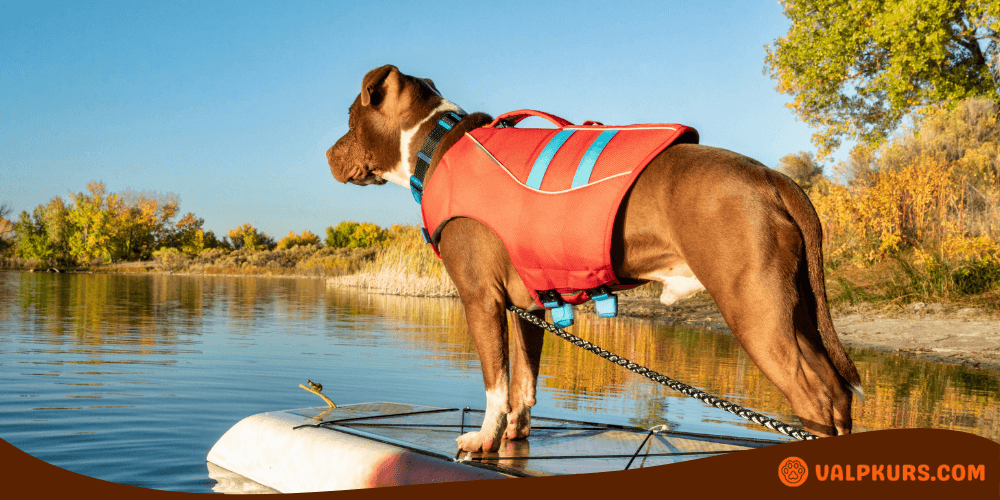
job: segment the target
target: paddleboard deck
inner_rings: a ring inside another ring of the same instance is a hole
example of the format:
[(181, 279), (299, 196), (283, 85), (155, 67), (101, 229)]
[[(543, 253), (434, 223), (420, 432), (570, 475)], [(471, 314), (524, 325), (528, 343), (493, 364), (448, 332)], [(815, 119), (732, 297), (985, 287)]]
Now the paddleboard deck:
[(655, 466), (777, 444), (787, 441), (677, 432), (665, 428), (652, 433), (644, 428), (532, 416), (531, 434), (527, 440), (504, 441), (498, 453), (459, 453), (454, 438), (481, 427), (483, 411), (385, 402), (346, 404), (337, 408), (315, 407), (263, 413), (241, 420), (218, 441), (208, 455), (210, 475), (218, 481), (215, 491), (241, 493), (259, 491), (298, 492), (325, 491), (435, 482), (589, 473)]

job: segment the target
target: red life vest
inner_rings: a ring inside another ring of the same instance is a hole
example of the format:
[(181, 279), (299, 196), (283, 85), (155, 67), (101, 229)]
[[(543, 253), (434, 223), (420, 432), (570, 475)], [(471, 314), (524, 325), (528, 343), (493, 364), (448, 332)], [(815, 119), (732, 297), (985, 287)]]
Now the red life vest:
[[(579, 304), (593, 297), (593, 291), (604, 285), (613, 290), (631, 287), (620, 284), (613, 271), (610, 252), (613, 227), (623, 197), (647, 164), (658, 154), (674, 142), (698, 143), (698, 132), (688, 126), (669, 124), (608, 126), (591, 121), (577, 126), (561, 118), (537, 111), (521, 110), (499, 116), (490, 125), (469, 131), (446, 152), (426, 186), (421, 203), (423, 221), (435, 253), (440, 257), (438, 246), (441, 231), (448, 221), (457, 217), (470, 217), (485, 224), (497, 234), (506, 247), (515, 268), (537, 304), (545, 307), (539, 292), (556, 291), (567, 304)], [(555, 129), (519, 129), (512, 126), (529, 115), (545, 117), (561, 128)]]

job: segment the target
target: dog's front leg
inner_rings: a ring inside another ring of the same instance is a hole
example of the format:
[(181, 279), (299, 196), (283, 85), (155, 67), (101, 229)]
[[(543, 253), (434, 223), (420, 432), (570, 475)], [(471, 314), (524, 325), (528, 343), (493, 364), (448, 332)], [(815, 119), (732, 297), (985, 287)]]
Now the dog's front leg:
[(487, 407), (481, 431), (464, 434), (457, 439), (460, 448), (467, 451), (497, 451), (507, 424), (507, 414), (511, 412), (509, 397), (509, 353), (505, 304), (507, 295), (506, 282), (511, 268), (509, 258), (501, 241), (487, 226), (468, 218), (458, 218), (449, 222), (442, 231), (439, 247), (444, 264), (458, 291), (464, 307), (469, 331), (479, 353), (487, 399)]
[(502, 302), (489, 301), (477, 301), (473, 304), (467, 303), (465, 308), (469, 330), (474, 340), (480, 359), (487, 402), (482, 428), (476, 432), (469, 432), (457, 438), (458, 447), (466, 451), (495, 451), (499, 449), (501, 440), (507, 424), (507, 414), (511, 412), (509, 401), (509, 357), (506, 318)]

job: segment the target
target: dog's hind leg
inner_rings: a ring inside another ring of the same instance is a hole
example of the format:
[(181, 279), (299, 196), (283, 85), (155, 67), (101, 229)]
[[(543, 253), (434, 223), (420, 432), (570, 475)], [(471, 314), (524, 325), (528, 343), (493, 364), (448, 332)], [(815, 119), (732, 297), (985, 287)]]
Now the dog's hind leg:
[(765, 375), (782, 391), (807, 429), (824, 436), (851, 432), (851, 395), (847, 390), (860, 379), (835, 334), (826, 304), (822, 266), (820, 223), (805, 194), (789, 179), (748, 158), (726, 151), (702, 146), (681, 144), (667, 149), (646, 168), (633, 187), (622, 222), (621, 276), (649, 279), (659, 278), (649, 274), (686, 264), (711, 295), (734, 335)]
[[(530, 408), (535, 405), (536, 386), (544, 337), (544, 330), (521, 318), (517, 318), (511, 326), (511, 356), (510, 401), (511, 411), (507, 416), (507, 425), (506, 438), (511, 439), (520, 439), (528, 437), (530, 430)], [(544, 311), (539, 310), (531, 313), (540, 319), (544, 319)]]
[[(828, 429), (829, 422), (813, 427), (823, 427), (823, 430), (831, 430), (826, 434), (841, 435), (852, 433), (852, 421), (851, 414), (853, 398), (846, 381), (839, 374), (818, 332), (816, 320), (809, 311), (815, 307), (807, 300), (799, 300), (795, 306), (793, 320), (795, 327), (796, 339), (799, 351), (813, 371), (821, 378), (821, 399), (829, 398), (832, 409), (832, 429)], [(800, 288), (800, 297), (809, 298), (808, 292)], [(800, 417), (806, 427), (810, 427), (802, 416)]]
[[(762, 371), (787, 398), (806, 430), (822, 436), (845, 434), (851, 431), (850, 409), (851, 394), (843, 384), (815, 332), (815, 325), (809, 318), (800, 302), (789, 308), (776, 305), (784, 301), (776, 296), (774, 302), (743, 297), (739, 308), (727, 307), (724, 315), (742, 346)], [(719, 302), (730, 302), (724, 298)]]
[(719, 246), (719, 251), (711, 257), (730, 263), (725, 273), (715, 271), (699, 258), (689, 259), (689, 265), (705, 284), (735, 336), (760, 369), (785, 394), (806, 430), (823, 436), (849, 433), (851, 428), (850, 413), (851, 395), (832, 362), (823, 344), (801, 285), (801, 239), (797, 230), (786, 223), (773, 225), (769, 232), (777, 238), (755, 238), (751, 233), (741, 240), (753, 242), (750, 246)]

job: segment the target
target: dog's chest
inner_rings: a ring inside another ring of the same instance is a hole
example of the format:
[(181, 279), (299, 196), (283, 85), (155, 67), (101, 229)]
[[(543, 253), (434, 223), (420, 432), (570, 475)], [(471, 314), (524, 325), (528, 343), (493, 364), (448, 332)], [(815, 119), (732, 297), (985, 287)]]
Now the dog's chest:
[(625, 193), (651, 159), (683, 135), (696, 142), (696, 132), (684, 125), (640, 125), (613, 127), (583, 125), (555, 129), (479, 128), (468, 133), (445, 153), (428, 184), (421, 205), (424, 222), (436, 251), (441, 229), (452, 218), (469, 217), (484, 223), (497, 234), (506, 247), (516, 270), (538, 304), (542, 305), (538, 292), (556, 290), (569, 304), (582, 303), (594, 294), (587, 292), (603, 285), (615, 288), (619, 283), (612, 269), (610, 250), (615, 217)]

